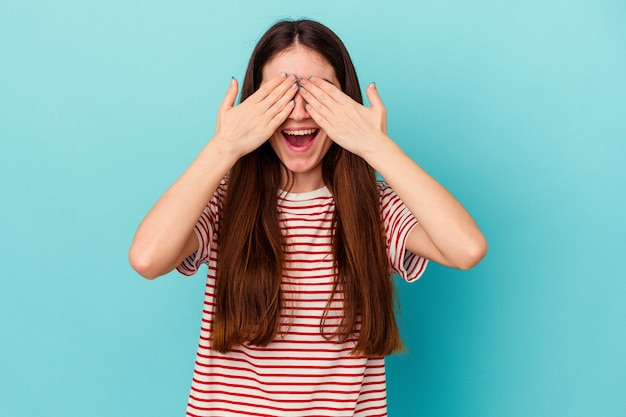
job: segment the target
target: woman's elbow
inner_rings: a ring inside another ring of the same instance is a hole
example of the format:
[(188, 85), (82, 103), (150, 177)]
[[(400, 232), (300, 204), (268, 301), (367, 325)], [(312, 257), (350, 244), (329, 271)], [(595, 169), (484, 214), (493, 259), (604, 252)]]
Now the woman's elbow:
[(158, 272), (153, 258), (144, 252), (138, 249), (134, 246), (131, 246), (128, 256), (131, 267), (140, 275), (145, 278), (150, 280), (154, 279), (158, 277), (163, 274)]
[(476, 239), (472, 242), (467, 244), (465, 248), (465, 252), (462, 257), (458, 260), (457, 264), (457, 268), (463, 270), (468, 270), (474, 267), (486, 256), (488, 248), (487, 242), (483, 235)]

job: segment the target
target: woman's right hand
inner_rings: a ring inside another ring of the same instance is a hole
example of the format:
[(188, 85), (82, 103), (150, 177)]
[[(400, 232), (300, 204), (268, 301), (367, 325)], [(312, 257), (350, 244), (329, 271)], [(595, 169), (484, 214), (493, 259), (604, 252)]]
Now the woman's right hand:
[(294, 107), (294, 98), (298, 90), (297, 78), (283, 73), (261, 85), (259, 89), (240, 104), (235, 106), (236, 97), (238, 93), (238, 81), (233, 78), (223, 101), (218, 109), (215, 139), (225, 141), (234, 152), (240, 157), (245, 155), (256, 149), (272, 136), (272, 135), (288, 117)]
[(216, 126), (216, 135), (211, 139), (177, 181), (165, 192), (146, 216), (138, 228), (129, 253), (131, 265), (143, 276), (151, 279), (169, 272), (198, 247), (198, 240), (193, 231), (198, 219), (226, 173), (237, 159), (257, 148), (272, 136), (293, 110), (292, 100), (298, 90), (295, 77), (283, 74), (265, 82), (260, 89), (239, 105), (234, 105), (238, 90), (238, 82), (233, 79), (224, 99), (219, 108)]

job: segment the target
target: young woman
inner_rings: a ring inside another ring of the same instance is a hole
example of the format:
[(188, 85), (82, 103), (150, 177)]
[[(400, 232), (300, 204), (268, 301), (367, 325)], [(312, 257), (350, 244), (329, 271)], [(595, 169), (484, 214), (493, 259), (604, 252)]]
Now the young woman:
[[(157, 202), (140, 225), (129, 253), (131, 265), (144, 277), (151, 279), (177, 269), (186, 276), (194, 273), (202, 263), (209, 264), (200, 340), (186, 415), (386, 416), (384, 356), (402, 348), (394, 313), (392, 273), (411, 281), (420, 277), (429, 259), (452, 268), (471, 269), (486, 253), (486, 240), (466, 210), (440, 185), (407, 156), (386, 133), (386, 112), (374, 83), (365, 88), (371, 107), (363, 107), (360, 87), (353, 64), (341, 40), (325, 26), (310, 20), (279, 22), (267, 31), (253, 51), (242, 87), (240, 104), (234, 105), (239, 85), (234, 78), (219, 109), (215, 134), (184, 173)], [(378, 171), (385, 181), (377, 182), (374, 171)]]

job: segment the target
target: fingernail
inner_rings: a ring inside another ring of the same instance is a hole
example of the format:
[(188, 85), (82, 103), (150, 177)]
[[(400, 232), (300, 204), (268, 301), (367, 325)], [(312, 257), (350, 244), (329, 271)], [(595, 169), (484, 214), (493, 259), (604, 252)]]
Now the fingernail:
[(369, 85), (370, 88), (376, 88), (376, 83), (374, 82), (370, 82)]
[(290, 100), (289, 105), (290, 106), (294, 106), (295, 104), (295, 100), (291, 99), (293, 100)]
[(313, 81), (314, 79), (314, 78), (312, 75), (308, 77), (309, 82), (310, 81)]
[(294, 80), (297, 80), (297, 76), (294, 74), (292, 74)]
[(289, 75), (285, 72), (284, 71), (281, 75), (284, 77), (287, 77)]

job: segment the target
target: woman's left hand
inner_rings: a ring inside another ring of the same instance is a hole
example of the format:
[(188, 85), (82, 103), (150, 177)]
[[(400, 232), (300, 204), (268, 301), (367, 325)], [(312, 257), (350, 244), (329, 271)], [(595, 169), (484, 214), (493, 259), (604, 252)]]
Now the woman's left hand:
[(328, 135), (332, 140), (345, 149), (364, 158), (388, 140), (386, 120), (386, 110), (374, 83), (368, 84), (366, 94), (371, 107), (366, 107), (358, 103), (329, 82), (315, 76), (299, 81), (301, 88), (299, 92), (307, 104), (306, 109), (311, 117)]
[(385, 180), (419, 221), (418, 225), (409, 232), (406, 247), (409, 251), (447, 266), (465, 269), (471, 268), (483, 258), (487, 249), (486, 241), (479, 228), (466, 210), (449, 192), (406, 155), (386, 134), (386, 111), (374, 84), (369, 85), (365, 91), (372, 107), (360, 105), (329, 82), (317, 77), (298, 82), (304, 87), (298, 91), (308, 104), (307, 110), (311, 118), (340, 146), (366, 160)]

